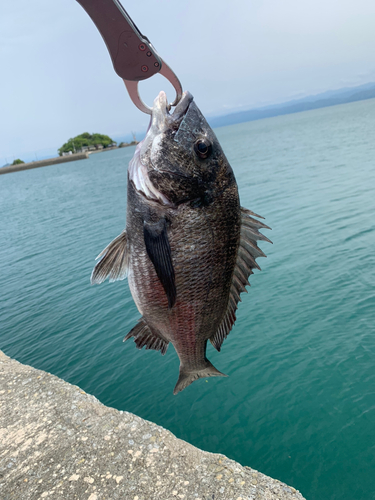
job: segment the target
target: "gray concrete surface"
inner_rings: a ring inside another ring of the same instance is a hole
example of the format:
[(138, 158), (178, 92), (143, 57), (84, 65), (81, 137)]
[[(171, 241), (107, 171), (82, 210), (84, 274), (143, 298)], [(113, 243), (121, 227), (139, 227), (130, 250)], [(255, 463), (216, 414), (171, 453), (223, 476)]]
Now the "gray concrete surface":
[(114, 499), (139, 500), (303, 500), (302, 495), (293, 488), (260, 473), (248, 467), (244, 467), (222, 455), (205, 452), (177, 438), (167, 430), (132, 414), (104, 406), (96, 398), (50, 374), (19, 363), (0, 352), (0, 500), (63, 499), (95, 500)]

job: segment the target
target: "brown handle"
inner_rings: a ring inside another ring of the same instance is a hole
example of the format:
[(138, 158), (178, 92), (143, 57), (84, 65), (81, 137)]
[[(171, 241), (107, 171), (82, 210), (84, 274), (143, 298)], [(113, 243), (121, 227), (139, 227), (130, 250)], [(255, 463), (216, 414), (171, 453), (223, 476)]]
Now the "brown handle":
[(149, 41), (146, 37), (142, 35), (121, 4), (118, 0), (77, 0), (80, 5), (84, 8), (98, 29), (105, 42), (111, 57), (114, 68), (117, 74), (123, 79), (133, 81), (140, 81), (151, 77), (160, 71), (162, 65), (162, 61)]

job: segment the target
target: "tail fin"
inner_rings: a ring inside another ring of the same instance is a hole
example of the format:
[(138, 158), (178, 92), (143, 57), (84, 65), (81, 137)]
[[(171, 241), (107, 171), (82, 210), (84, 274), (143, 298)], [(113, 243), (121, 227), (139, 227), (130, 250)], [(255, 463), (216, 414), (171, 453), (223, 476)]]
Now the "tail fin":
[(173, 392), (174, 395), (181, 391), (191, 384), (191, 383), (200, 378), (204, 378), (213, 376), (217, 376), (228, 377), (219, 371), (205, 358), (205, 363), (201, 368), (191, 369), (187, 369), (181, 364), (180, 369), (179, 377)]

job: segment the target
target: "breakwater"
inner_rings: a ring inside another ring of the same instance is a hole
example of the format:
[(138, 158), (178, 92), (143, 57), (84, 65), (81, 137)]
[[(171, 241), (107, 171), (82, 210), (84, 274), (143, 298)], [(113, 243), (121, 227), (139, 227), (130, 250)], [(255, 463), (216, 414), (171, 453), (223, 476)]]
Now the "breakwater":
[(138, 500), (304, 500), (299, 491), (248, 467), (244, 467), (222, 455), (205, 452), (177, 438), (173, 434), (159, 426), (127, 412), (104, 406), (93, 396), (53, 375), (22, 364), (8, 357), (0, 351), (0, 498), (30, 500), (47, 498), (66, 500), (74, 499), (87, 500), (121, 499)]
[(66, 156), (61, 156), (27, 163), (12, 165), (6, 167), (0, 168), (0, 174), (3, 174), (15, 172), (57, 164), (62, 163), (73, 161), (81, 160), (89, 158), (89, 154), (86, 152), (84, 153), (78, 153)]

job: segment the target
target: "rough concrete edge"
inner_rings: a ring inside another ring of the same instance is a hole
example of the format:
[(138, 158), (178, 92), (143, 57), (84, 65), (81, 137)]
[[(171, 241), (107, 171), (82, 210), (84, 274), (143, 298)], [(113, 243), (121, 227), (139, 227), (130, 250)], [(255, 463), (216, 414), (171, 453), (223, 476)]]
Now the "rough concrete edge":
[[(34, 368), (29, 365), (23, 364), (8, 356), (0, 350), (0, 365), (7, 366), (8, 364), (9, 372), (15, 373), (28, 371), (34, 374), (39, 378), (42, 376), (46, 376), (57, 383), (71, 387), (76, 389), (87, 398), (87, 402), (97, 406), (99, 412), (114, 412), (117, 414), (128, 415), (163, 432), (168, 438), (175, 441), (177, 448), (184, 447), (187, 452), (194, 455), (198, 453), (203, 454), (207, 457), (212, 457), (213, 460), (225, 460), (225, 463), (238, 467), (250, 472), (257, 474), (261, 483), (271, 485), (266, 487), (272, 490), (272, 486), (281, 487), (291, 493), (296, 500), (305, 500), (299, 491), (294, 488), (287, 485), (281, 481), (270, 477), (247, 466), (243, 466), (222, 454), (209, 452), (200, 449), (178, 438), (170, 431), (152, 422), (125, 411), (120, 411), (112, 407), (109, 407), (100, 402), (96, 397), (83, 391), (80, 387), (69, 383), (50, 373)], [(258, 496), (255, 498), (283, 500), (285, 496), (278, 494), (276, 498), (272, 493), (272, 497)], [(289, 493), (285, 497), (289, 499)]]

